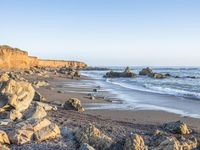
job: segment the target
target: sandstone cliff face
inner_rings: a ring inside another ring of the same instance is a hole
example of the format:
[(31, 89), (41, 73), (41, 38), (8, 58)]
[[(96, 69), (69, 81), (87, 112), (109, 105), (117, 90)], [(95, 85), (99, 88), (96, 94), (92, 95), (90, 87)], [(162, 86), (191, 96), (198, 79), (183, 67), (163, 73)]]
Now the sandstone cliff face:
[(64, 67), (76, 67), (83, 68), (87, 66), (86, 64), (82, 62), (72, 61), (54, 60), (41, 60), (36, 57), (32, 56), (28, 56), (28, 53), (25, 51), (20, 50), (16, 48), (14, 48), (7, 46), (0, 46), (0, 69), (28, 69), (31, 67), (51, 67), (55, 68)]

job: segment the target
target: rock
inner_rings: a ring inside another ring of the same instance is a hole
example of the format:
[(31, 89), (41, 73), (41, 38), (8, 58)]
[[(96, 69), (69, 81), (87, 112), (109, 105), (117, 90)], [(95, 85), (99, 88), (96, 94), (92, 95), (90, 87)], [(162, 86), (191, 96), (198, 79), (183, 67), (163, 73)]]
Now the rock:
[(39, 92), (35, 91), (35, 94), (33, 100), (36, 101), (45, 101), (46, 100)]
[(9, 119), (1, 119), (0, 121), (0, 125), (3, 126), (7, 126), (13, 122), (13, 120)]
[(74, 132), (70, 129), (66, 127), (62, 127), (61, 130), (61, 134), (62, 136), (72, 140), (74, 139)]
[(22, 116), (22, 113), (14, 109), (10, 111), (8, 115), (8, 119), (10, 119), (14, 121), (22, 118), (23, 114)]
[(176, 121), (178, 122), (171, 122), (163, 124), (162, 127), (164, 129), (167, 131), (177, 134), (181, 134), (185, 135), (186, 134), (190, 134), (190, 130), (186, 124), (180, 121)]
[(98, 92), (98, 90), (97, 89), (93, 89), (93, 92)]
[(55, 124), (50, 124), (50, 125), (45, 127), (40, 130), (37, 131), (34, 135), (35, 135), (35, 139), (38, 141), (42, 141), (50, 139), (56, 138), (60, 136), (60, 131), (59, 127)]
[(141, 69), (143, 70), (139, 72), (139, 75), (144, 75), (149, 76), (154, 73), (153, 72), (148, 66), (147, 68)]
[(95, 100), (95, 96), (90, 96), (91, 101), (92, 100)]
[(81, 144), (81, 145), (79, 149), (80, 150), (95, 150), (93, 147), (86, 143), (85, 143)]
[(130, 67), (126, 67), (124, 71), (124, 73), (130, 73), (131, 71)]
[(26, 119), (30, 118), (34, 118), (39, 119), (44, 118), (47, 114), (43, 107), (39, 106), (36, 106), (30, 109), (25, 112), (24, 116)]
[(124, 72), (114, 72), (111, 70), (112, 71), (105, 73), (107, 74), (103, 77), (106, 78), (121, 78), (119, 77), (128, 78), (132, 78), (136, 77), (136, 74), (132, 73), (129, 68), (126, 68)]
[(11, 106), (16, 110), (20, 112), (21, 112), (27, 109), (32, 101), (34, 96), (35, 91), (31, 85), (30, 83), (21, 81), (18, 82), (14, 80), (10, 80), (8, 81), (3, 83), (0, 89), (0, 93), (3, 97), (4, 95), (4, 101), (7, 101), (7, 104)]
[(56, 110), (58, 109), (54, 106), (52, 106), (46, 103), (40, 102), (35, 102), (35, 105), (38, 106), (42, 107), (45, 111)]
[(148, 149), (147, 146), (145, 146), (143, 138), (139, 135), (137, 134), (132, 134), (128, 136), (125, 141), (124, 150), (146, 150)]
[(21, 145), (29, 142), (33, 140), (34, 139), (33, 137), (34, 133), (35, 133), (52, 124), (51, 123), (49, 120), (48, 120), (44, 118), (42, 119), (36, 119), (32, 118), (25, 121), (20, 122), (15, 125), (14, 124), (13, 130), (8, 133), (9, 138), (11, 142), (11, 143)]
[(166, 78), (166, 76), (162, 74), (158, 73), (154, 73), (150, 75), (152, 77), (156, 79), (162, 79)]
[(63, 95), (64, 91), (58, 90), (57, 93), (62, 93)]
[(164, 139), (163, 143), (162, 141), (158, 147), (152, 148), (152, 150), (190, 150), (196, 148), (198, 144), (197, 141), (197, 139), (196, 138), (192, 138), (187, 140), (182, 141), (178, 141), (175, 137), (167, 137), (165, 141)]
[(0, 150), (11, 150), (5, 145), (4, 145), (0, 144)]
[(81, 104), (80, 100), (79, 100), (76, 98), (70, 98), (69, 100), (65, 102), (63, 107), (65, 108), (63, 109), (70, 110), (75, 110), (80, 112), (84, 112), (85, 111)]
[(10, 144), (10, 141), (6, 132), (1, 130), (0, 131), (0, 144)]
[(9, 80), (10, 77), (9, 77), (8, 73), (4, 73), (0, 75), (0, 82), (4, 82)]
[(81, 75), (81, 74), (79, 70), (76, 70), (74, 74), (74, 77), (80, 77)]
[(113, 141), (112, 140), (111, 138), (105, 135), (98, 129), (94, 126), (94, 125), (90, 124), (85, 127), (81, 129), (76, 132), (75, 136), (77, 140), (80, 144), (87, 143), (93, 147), (100, 150), (108, 149), (111, 145)]
[(31, 75), (33, 74), (33, 71), (29, 70), (25, 70), (24, 73)]
[(33, 84), (34, 86), (38, 88), (41, 87), (48, 86), (50, 84), (45, 81), (35, 81)]

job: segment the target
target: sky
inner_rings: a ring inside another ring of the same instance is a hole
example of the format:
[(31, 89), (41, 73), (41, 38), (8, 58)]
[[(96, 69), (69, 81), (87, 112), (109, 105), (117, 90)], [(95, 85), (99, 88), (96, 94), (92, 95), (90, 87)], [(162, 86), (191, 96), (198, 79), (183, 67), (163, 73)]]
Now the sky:
[(92, 66), (183, 66), (200, 66), (200, 0), (0, 0), (0, 45), (8, 45), (28, 51), (29, 55), (37, 56), (40, 58), (53, 59), (74, 60), (83, 61)]

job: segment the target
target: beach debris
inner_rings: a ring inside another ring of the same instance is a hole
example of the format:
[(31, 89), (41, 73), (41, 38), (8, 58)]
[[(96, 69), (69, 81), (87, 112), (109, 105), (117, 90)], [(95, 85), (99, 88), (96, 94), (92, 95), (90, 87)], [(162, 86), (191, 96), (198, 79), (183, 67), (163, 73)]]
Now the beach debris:
[(127, 150), (148, 150), (147, 146), (145, 146), (143, 138), (139, 135), (137, 134), (131, 134), (126, 138), (124, 148), (122, 149)]
[(102, 77), (107, 78), (121, 78), (119, 77), (128, 78), (132, 78), (136, 77), (136, 74), (132, 72), (131, 71), (129, 67), (127, 67), (124, 72), (115, 72), (111, 70), (112, 71), (105, 73), (107, 74)]
[(45, 99), (38, 91), (35, 91), (35, 94), (33, 100), (36, 101), (40, 101), (41, 102), (42, 101), (46, 101), (46, 97)]
[(17, 110), (20, 112), (21, 112), (27, 109), (31, 103), (33, 99), (35, 91), (31, 84), (27, 82), (21, 81), (17, 81), (10, 79), (12, 80), (6, 81), (8, 82), (3, 82), (2, 87), (1, 85), (0, 91), (1, 97), (3, 97), (1, 104), (1, 108), (2, 106), (2, 102), (6, 105), (8, 105)]
[(93, 147), (86, 143), (85, 143), (81, 144), (81, 145), (79, 149), (80, 150), (95, 150)]
[(85, 110), (82, 106), (80, 100), (76, 98), (70, 98), (69, 100), (65, 102), (63, 106), (65, 108), (63, 109), (70, 110), (75, 110), (80, 112), (84, 112)]
[(113, 142), (111, 138), (104, 134), (98, 129), (94, 126), (94, 125), (90, 124), (86, 126), (85, 127), (78, 130), (75, 134), (75, 136), (77, 140), (80, 144), (87, 143), (93, 147), (100, 150), (108, 149), (111, 145)]
[(190, 130), (187, 125), (183, 122), (179, 121), (175, 121), (177, 122), (171, 122), (163, 124), (162, 127), (163, 129), (172, 133), (176, 134), (180, 134), (185, 135), (186, 134), (190, 134)]
[(45, 81), (36, 81), (32, 84), (37, 88), (47, 86), (49, 85), (49, 83)]

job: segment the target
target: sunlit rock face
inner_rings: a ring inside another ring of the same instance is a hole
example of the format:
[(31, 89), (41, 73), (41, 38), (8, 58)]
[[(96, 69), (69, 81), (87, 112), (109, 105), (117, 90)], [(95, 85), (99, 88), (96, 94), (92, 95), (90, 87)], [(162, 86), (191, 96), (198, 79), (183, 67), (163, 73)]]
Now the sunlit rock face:
[(3, 69), (28, 69), (31, 67), (51, 67), (53, 68), (66, 67), (83, 68), (87, 66), (85, 63), (76, 61), (72, 61), (56, 60), (43, 60), (33, 56), (28, 56), (28, 52), (24, 51), (21, 50), (17, 48), (13, 48), (9, 46), (3, 46), (5, 45), (1, 46), (0, 47), (0, 68)]

